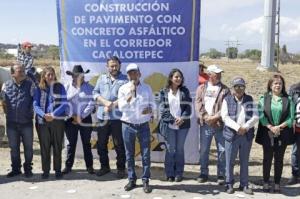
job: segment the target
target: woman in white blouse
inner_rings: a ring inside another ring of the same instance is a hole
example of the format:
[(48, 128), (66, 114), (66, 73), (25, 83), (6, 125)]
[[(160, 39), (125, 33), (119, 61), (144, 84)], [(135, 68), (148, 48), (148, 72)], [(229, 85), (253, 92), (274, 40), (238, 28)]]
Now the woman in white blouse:
[(165, 88), (160, 91), (161, 123), (165, 124), (164, 132), (160, 132), (165, 136), (167, 148), (165, 159), (165, 170), (167, 181), (173, 182), (174, 181), (178, 182), (182, 181), (185, 161), (184, 158), (184, 146), (187, 134), (190, 127), (191, 103), (192, 99), (191, 99), (189, 90), (184, 86), (184, 80), (183, 73), (178, 69), (172, 69), (169, 75), (167, 84)]

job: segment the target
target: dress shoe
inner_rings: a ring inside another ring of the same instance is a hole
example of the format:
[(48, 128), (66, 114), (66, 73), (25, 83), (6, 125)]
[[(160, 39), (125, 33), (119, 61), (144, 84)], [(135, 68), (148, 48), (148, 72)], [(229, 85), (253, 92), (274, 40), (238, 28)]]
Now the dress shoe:
[(151, 187), (150, 186), (148, 181), (143, 181), (143, 189), (144, 193), (151, 193), (152, 191)]
[(125, 191), (129, 191), (135, 188), (136, 186), (136, 181), (132, 180), (129, 180), (128, 184), (125, 185), (124, 189)]
[(117, 172), (117, 178), (122, 179), (126, 176), (126, 174), (125, 169), (118, 169)]
[(111, 171), (110, 168), (104, 167), (100, 169), (96, 174), (98, 176), (102, 176), (110, 172)]
[(68, 167), (65, 167), (62, 171), (63, 174), (67, 174), (71, 172), (72, 172), (72, 168)]
[(298, 183), (298, 177), (297, 176), (293, 176), (288, 180), (287, 184), (289, 185), (293, 185)]
[(55, 174), (55, 178), (58, 179), (62, 179), (63, 177), (63, 173), (60, 171), (56, 171)]
[(183, 179), (183, 177), (181, 176), (176, 176), (175, 178), (175, 182), (181, 182)]
[(44, 172), (41, 176), (42, 179), (48, 179), (49, 177), (49, 173), (48, 172)]
[(92, 174), (96, 173), (95, 172), (93, 167), (88, 167), (87, 170), (88, 173), (92, 175)]
[(200, 183), (204, 183), (208, 181), (208, 176), (206, 175), (201, 174), (197, 179), (198, 182)]
[(174, 182), (175, 180), (175, 178), (173, 177), (168, 177), (167, 176), (166, 181), (170, 182)]
[(23, 173), (20, 171), (13, 171), (15, 170), (12, 171), (7, 174), (7, 178), (9, 178), (17, 176)]
[(27, 178), (31, 178), (33, 175), (32, 171), (30, 170), (28, 170), (24, 172), (25, 177)]

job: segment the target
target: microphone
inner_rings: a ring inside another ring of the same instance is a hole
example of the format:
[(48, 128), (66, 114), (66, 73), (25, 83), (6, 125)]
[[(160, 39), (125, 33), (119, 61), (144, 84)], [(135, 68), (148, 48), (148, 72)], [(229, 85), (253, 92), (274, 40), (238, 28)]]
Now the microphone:
[(136, 98), (136, 90), (135, 81), (133, 80), (131, 80), (132, 85), (134, 89), (133, 90), (134, 93), (133, 94), (134, 98)]

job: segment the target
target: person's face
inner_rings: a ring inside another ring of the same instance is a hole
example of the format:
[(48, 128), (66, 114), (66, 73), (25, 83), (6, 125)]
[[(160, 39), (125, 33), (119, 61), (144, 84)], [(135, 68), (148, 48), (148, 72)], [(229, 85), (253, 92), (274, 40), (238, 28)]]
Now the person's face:
[(29, 46), (25, 47), (24, 51), (25, 49), (25, 53), (30, 53), (31, 51), (31, 47), (27, 47)]
[(50, 84), (51, 86), (51, 82), (52, 84), (55, 80), (55, 74), (51, 71), (47, 71), (45, 75), (45, 80), (49, 86)]
[(20, 66), (16, 66), (18, 67), (15, 67), (14, 72), (12, 75), (16, 80), (20, 80), (25, 79), (25, 71), (24, 67)]
[(115, 76), (119, 73), (120, 69), (120, 65), (118, 61), (111, 60), (109, 61), (108, 61), (107, 65), (107, 69), (109, 73), (113, 76)]
[(236, 85), (233, 87), (234, 91), (235, 92), (233, 92), (235, 96), (239, 99), (242, 98), (245, 92), (245, 86), (243, 85)]
[(182, 81), (182, 77), (180, 73), (179, 72), (175, 72), (172, 77), (171, 80), (172, 84), (176, 86), (177, 87), (181, 85)]
[(77, 85), (81, 85), (83, 83), (84, 79), (84, 74), (80, 73), (81, 74), (76, 74), (72, 75), (73, 82)]
[(276, 78), (276, 80), (275, 78), (271, 86), (271, 88), (272, 92), (276, 94), (280, 94), (282, 92), (283, 84), (282, 80), (280, 78)]
[(209, 73), (209, 77), (211, 82), (214, 83), (218, 83), (221, 79), (221, 73)]
[(132, 80), (136, 82), (138, 81), (141, 75), (139, 71), (137, 70), (134, 70), (130, 71), (126, 74), (128, 74), (128, 79), (131, 81)]

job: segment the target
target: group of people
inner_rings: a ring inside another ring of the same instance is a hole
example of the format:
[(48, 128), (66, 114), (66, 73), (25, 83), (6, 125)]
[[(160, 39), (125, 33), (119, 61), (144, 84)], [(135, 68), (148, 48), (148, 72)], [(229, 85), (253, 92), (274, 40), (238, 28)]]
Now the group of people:
[[(189, 90), (184, 84), (184, 74), (178, 69), (172, 69), (169, 74), (166, 85), (160, 91), (158, 97), (154, 98), (151, 87), (140, 80), (141, 74), (139, 66), (133, 62), (126, 67), (127, 76), (121, 72), (121, 62), (118, 57), (113, 56), (108, 59), (106, 65), (107, 72), (100, 74), (95, 87), (85, 81), (85, 76), (90, 70), (85, 71), (81, 65), (75, 65), (72, 71), (65, 72), (72, 77), (72, 81), (65, 85), (59, 83), (53, 67), (45, 67), (41, 73), (39, 80), (35, 80), (33, 76), (25, 74), (26, 64), (19, 62), (11, 67), (12, 78), (3, 85), (1, 93), (1, 101), (5, 106), (7, 134), (11, 151), (11, 170), (6, 177), (13, 177), (21, 174), (20, 141), (24, 146), (25, 161), (23, 165), (25, 177), (32, 177), (33, 139), (33, 125), (35, 125), (38, 135), (40, 145), (42, 166), (42, 179), (48, 179), (51, 166), (51, 150), (53, 150), (53, 167), (57, 180), (72, 171), (79, 132), (82, 141), (85, 164), (88, 173), (94, 174), (93, 159), (90, 140), (93, 127), (91, 114), (97, 112), (97, 130), (98, 138), (97, 149), (101, 166), (100, 170), (96, 172), (99, 177), (111, 172), (109, 161), (107, 144), (111, 135), (116, 153), (117, 178), (122, 178), (126, 177), (126, 161), (127, 165), (128, 182), (124, 188), (128, 192), (136, 187), (137, 176), (135, 170), (135, 142), (137, 137), (139, 141), (143, 167), (142, 174), (143, 191), (149, 194), (152, 190), (149, 184), (151, 166), (150, 141), (150, 125), (156, 112), (159, 116), (159, 133), (164, 137), (166, 145), (165, 162), (164, 160), (166, 180), (170, 182), (181, 182), (183, 178), (185, 159), (184, 144), (190, 128), (193, 109), (192, 99)], [(280, 192), (280, 183), (283, 166), (283, 159), (287, 145), (295, 143), (300, 148), (299, 118), (295, 122), (295, 113), (299, 114), (299, 108), (295, 111), (296, 105), (299, 101), (300, 85), (291, 88), (291, 97), (287, 94), (283, 77), (277, 74), (269, 80), (266, 93), (261, 97), (257, 107), (252, 97), (245, 92), (246, 86), (245, 80), (240, 77), (235, 77), (232, 82), (232, 90), (221, 82), (222, 70), (218, 65), (212, 65), (207, 68), (206, 80), (201, 82), (196, 91), (195, 104), (195, 110), (199, 125), (200, 151), (200, 174), (197, 179), (201, 184), (209, 179), (209, 157), (211, 142), (214, 136), (216, 142), (218, 159), (217, 168), (218, 184), (226, 184), (226, 193), (233, 193), (234, 176), (233, 171), (235, 160), (238, 152), (240, 161), (240, 189), (249, 194), (254, 194), (248, 183), (248, 172), (249, 156), (254, 136), (254, 126), (259, 122), (256, 138), (256, 142), (263, 146), (263, 169), (264, 191), (270, 191), (270, 173), (273, 156), (275, 169), (274, 177), (275, 181), (274, 192)], [(297, 182), (300, 154), (299, 150), (295, 149), (294, 158), (293, 183)], [(62, 153), (64, 134), (68, 140), (65, 166), (62, 170)], [(35, 112), (35, 123), (32, 122)]]

